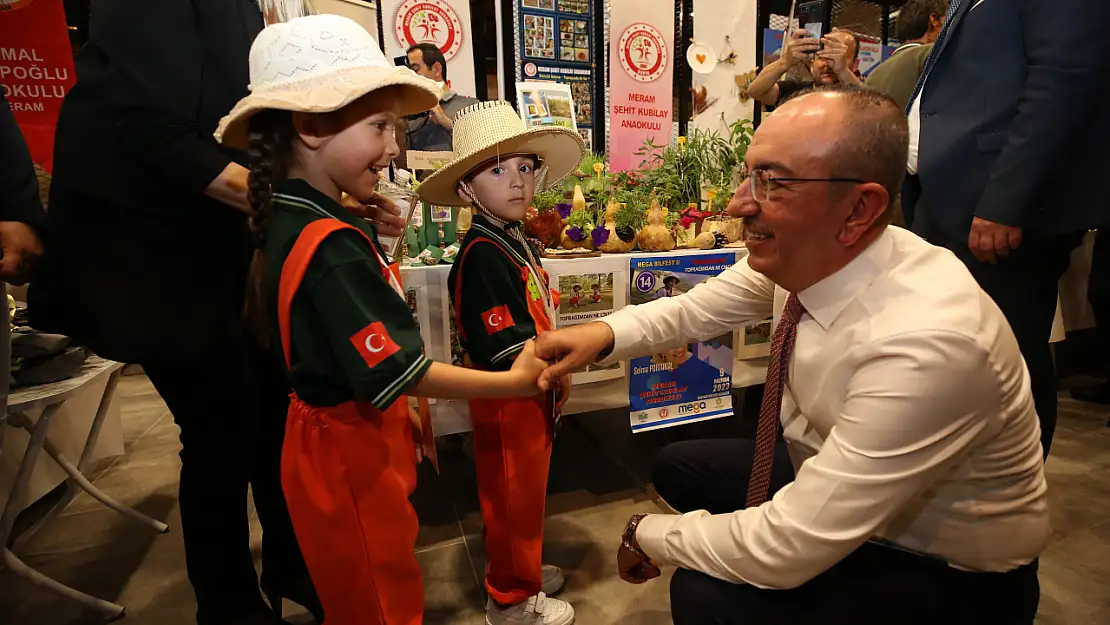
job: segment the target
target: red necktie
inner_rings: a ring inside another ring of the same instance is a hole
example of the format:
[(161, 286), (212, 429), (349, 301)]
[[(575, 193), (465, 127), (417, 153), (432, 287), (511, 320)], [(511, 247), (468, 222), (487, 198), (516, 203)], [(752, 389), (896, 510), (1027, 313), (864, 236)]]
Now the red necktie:
[(796, 295), (790, 294), (772, 339), (771, 354), (757, 429), (754, 458), (747, 493), (746, 505), (750, 508), (759, 506), (769, 499), (769, 490), (784, 388), (788, 378), (789, 365), (795, 342), (797, 325), (804, 310)]

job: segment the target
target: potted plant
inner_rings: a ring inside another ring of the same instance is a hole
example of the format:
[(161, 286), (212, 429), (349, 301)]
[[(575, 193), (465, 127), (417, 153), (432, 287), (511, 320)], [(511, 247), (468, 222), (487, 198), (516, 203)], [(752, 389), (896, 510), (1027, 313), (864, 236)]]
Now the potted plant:
[(640, 232), (638, 238), (639, 245), (641, 250), (651, 252), (664, 252), (674, 250), (676, 242), (671, 230), (667, 225), (665, 216), (658, 197), (653, 191), (650, 208), (647, 215), (647, 223)]
[(563, 193), (561, 189), (554, 189), (536, 194), (532, 205), (527, 211), (523, 224), (526, 235), (539, 241), (547, 248), (557, 247), (560, 243), (561, 234), (563, 227), (563, 218), (560, 214), (557, 207), (563, 201)]
[(588, 209), (581, 186), (575, 186), (571, 209), (566, 221), (566, 227), (562, 230), (561, 243), (563, 248), (569, 250), (580, 248), (591, 250), (595, 247), (591, 239), (591, 235), (596, 225), (593, 213)]

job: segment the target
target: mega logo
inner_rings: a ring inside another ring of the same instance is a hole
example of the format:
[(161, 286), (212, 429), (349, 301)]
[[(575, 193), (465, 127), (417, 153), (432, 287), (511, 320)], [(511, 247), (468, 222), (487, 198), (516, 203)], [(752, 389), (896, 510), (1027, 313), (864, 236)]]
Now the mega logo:
[(662, 34), (654, 27), (645, 23), (633, 23), (622, 34), (619, 41), (619, 57), (623, 68), (635, 80), (642, 83), (652, 82), (660, 78), (666, 71), (668, 59), (668, 45)]
[(707, 403), (703, 401), (701, 402), (696, 402), (689, 404), (684, 404), (679, 406), (678, 411), (678, 415), (693, 414), (698, 414), (707, 408)]
[(463, 41), (463, 29), (457, 14), (446, 0), (407, 0), (399, 6), (395, 19), (395, 33), (398, 41), (402, 46), (407, 48), (420, 43), (432, 43), (439, 48), (448, 62), (460, 52)]

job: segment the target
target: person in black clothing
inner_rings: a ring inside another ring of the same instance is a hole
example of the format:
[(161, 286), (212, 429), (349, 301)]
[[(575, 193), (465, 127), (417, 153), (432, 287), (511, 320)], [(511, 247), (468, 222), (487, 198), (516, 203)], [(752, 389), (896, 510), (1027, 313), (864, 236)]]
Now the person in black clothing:
[(45, 227), (46, 217), (40, 199), (37, 179), (30, 153), (3, 93), (0, 93), (0, 176), (0, 280), (14, 284), (24, 284), (43, 249), (41, 231)]
[(319, 604), (293, 533), (279, 479), (280, 457), (289, 388), (276, 355), (261, 347), (242, 324), (245, 279), (252, 249), (246, 218), (248, 214), (246, 155), (220, 147), (212, 136), (218, 122), (247, 91), (250, 44), (264, 26), (263, 12), (254, 0), (100, 0), (91, 15), (90, 38), (76, 59), (78, 81), (66, 98), (59, 118), (49, 216), (50, 245), (29, 295), (32, 324), (40, 329), (69, 335), (106, 358), (140, 364), (168, 406), (181, 430), (181, 481), (179, 494), (188, 574), (197, 598), (197, 623), (203, 625), (278, 623), (262, 599), (250, 549), (246, 495), (249, 482), (264, 532), (262, 587), (271, 598), (283, 597), (304, 605), (321, 618)]

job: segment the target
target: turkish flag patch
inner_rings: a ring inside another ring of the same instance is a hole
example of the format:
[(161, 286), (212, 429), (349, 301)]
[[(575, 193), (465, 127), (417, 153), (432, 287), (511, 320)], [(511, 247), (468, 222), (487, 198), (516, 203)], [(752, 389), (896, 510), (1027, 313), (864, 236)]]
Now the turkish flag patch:
[(374, 322), (369, 325), (351, 337), (351, 342), (370, 368), (375, 367), (387, 358), (397, 353), (400, 349), (399, 345), (395, 343), (389, 335), (383, 323), (379, 322)]
[(482, 314), (482, 318), (486, 331), (490, 335), (514, 326), (515, 324), (507, 305), (503, 305), (490, 309)]

